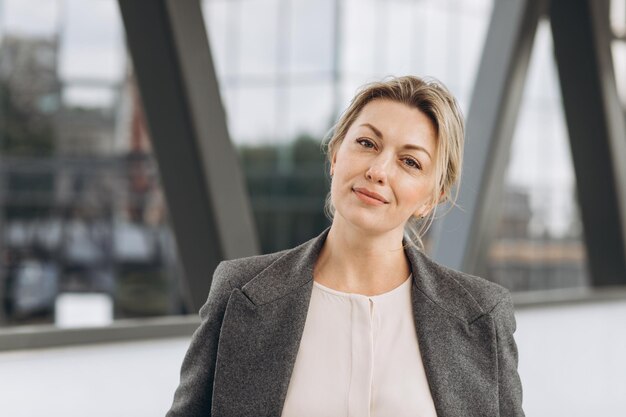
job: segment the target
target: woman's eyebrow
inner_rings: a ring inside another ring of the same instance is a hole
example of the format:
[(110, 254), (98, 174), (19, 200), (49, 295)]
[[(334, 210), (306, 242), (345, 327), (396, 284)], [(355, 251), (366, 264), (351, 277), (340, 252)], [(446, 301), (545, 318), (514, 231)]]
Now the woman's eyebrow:
[(359, 126), (362, 126), (367, 127), (373, 131), (376, 135), (382, 139), (384, 139), (381, 131), (371, 124), (369, 123), (364, 123)]
[(406, 149), (410, 149), (414, 150), (421, 151), (427, 154), (428, 158), (432, 160), (432, 158), (429, 152), (423, 147), (418, 145), (411, 144), (407, 144), (402, 147)]
[[(421, 151), (427, 154), (432, 161), (432, 157), (428, 151), (423, 147), (418, 145), (412, 144), (405, 144), (402, 148), (414, 150)], [(366, 127), (372, 130), (380, 139), (384, 140), (384, 138), (382, 132), (370, 123), (362, 123), (360, 126)]]

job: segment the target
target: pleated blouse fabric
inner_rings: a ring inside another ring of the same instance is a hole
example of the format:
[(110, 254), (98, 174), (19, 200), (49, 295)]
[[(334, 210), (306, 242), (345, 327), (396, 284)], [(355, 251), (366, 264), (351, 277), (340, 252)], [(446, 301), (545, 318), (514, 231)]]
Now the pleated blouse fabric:
[(390, 292), (374, 296), (341, 292), (324, 286), (314, 281), (313, 289), (303, 334), (281, 416), (289, 417), (432, 417), (436, 415), (419, 350), (411, 303), (412, 276)]

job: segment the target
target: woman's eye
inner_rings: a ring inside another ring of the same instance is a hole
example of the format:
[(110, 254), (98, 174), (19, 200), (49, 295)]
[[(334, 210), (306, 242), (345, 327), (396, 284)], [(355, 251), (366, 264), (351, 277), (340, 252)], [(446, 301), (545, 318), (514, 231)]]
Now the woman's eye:
[(412, 168), (416, 168), (420, 170), (422, 169), (420, 164), (415, 160), (411, 158), (406, 158), (405, 160), (405, 164), (410, 167)]
[(367, 148), (373, 148), (374, 146), (373, 142), (367, 139), (359, 138), (361, 139), (357, 139), (357, 143)]

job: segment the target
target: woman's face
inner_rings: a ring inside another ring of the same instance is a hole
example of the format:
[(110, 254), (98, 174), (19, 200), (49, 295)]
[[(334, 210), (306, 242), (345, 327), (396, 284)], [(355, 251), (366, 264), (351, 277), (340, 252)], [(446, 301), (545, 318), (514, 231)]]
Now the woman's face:
[(394, 101), (379, 99), (368, 103), (350, 127), (335, 154), (331, 166), (332, 179), (331, 188), (331, 197), (335, 210), (335, 221), (337, 216), (355, 226), (371, 233), (384, 233), (394, 230), (402, 233), (405, 224), (412, 215), (419, 216), (427, 214), (431, 207), (434, 185), (436, 153), (436, 134), (433, 124), (427, 116), (419, 110)]

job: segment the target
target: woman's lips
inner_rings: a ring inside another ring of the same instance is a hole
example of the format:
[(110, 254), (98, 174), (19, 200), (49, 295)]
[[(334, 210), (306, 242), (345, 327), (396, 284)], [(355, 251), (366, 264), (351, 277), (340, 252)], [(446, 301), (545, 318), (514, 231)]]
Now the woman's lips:
[(358, 198), (362, 201), (369, 204), (374, 205), (382, 205), (388, 203), (384, 198), (378, 194), (363, 188), (352, 188)]

